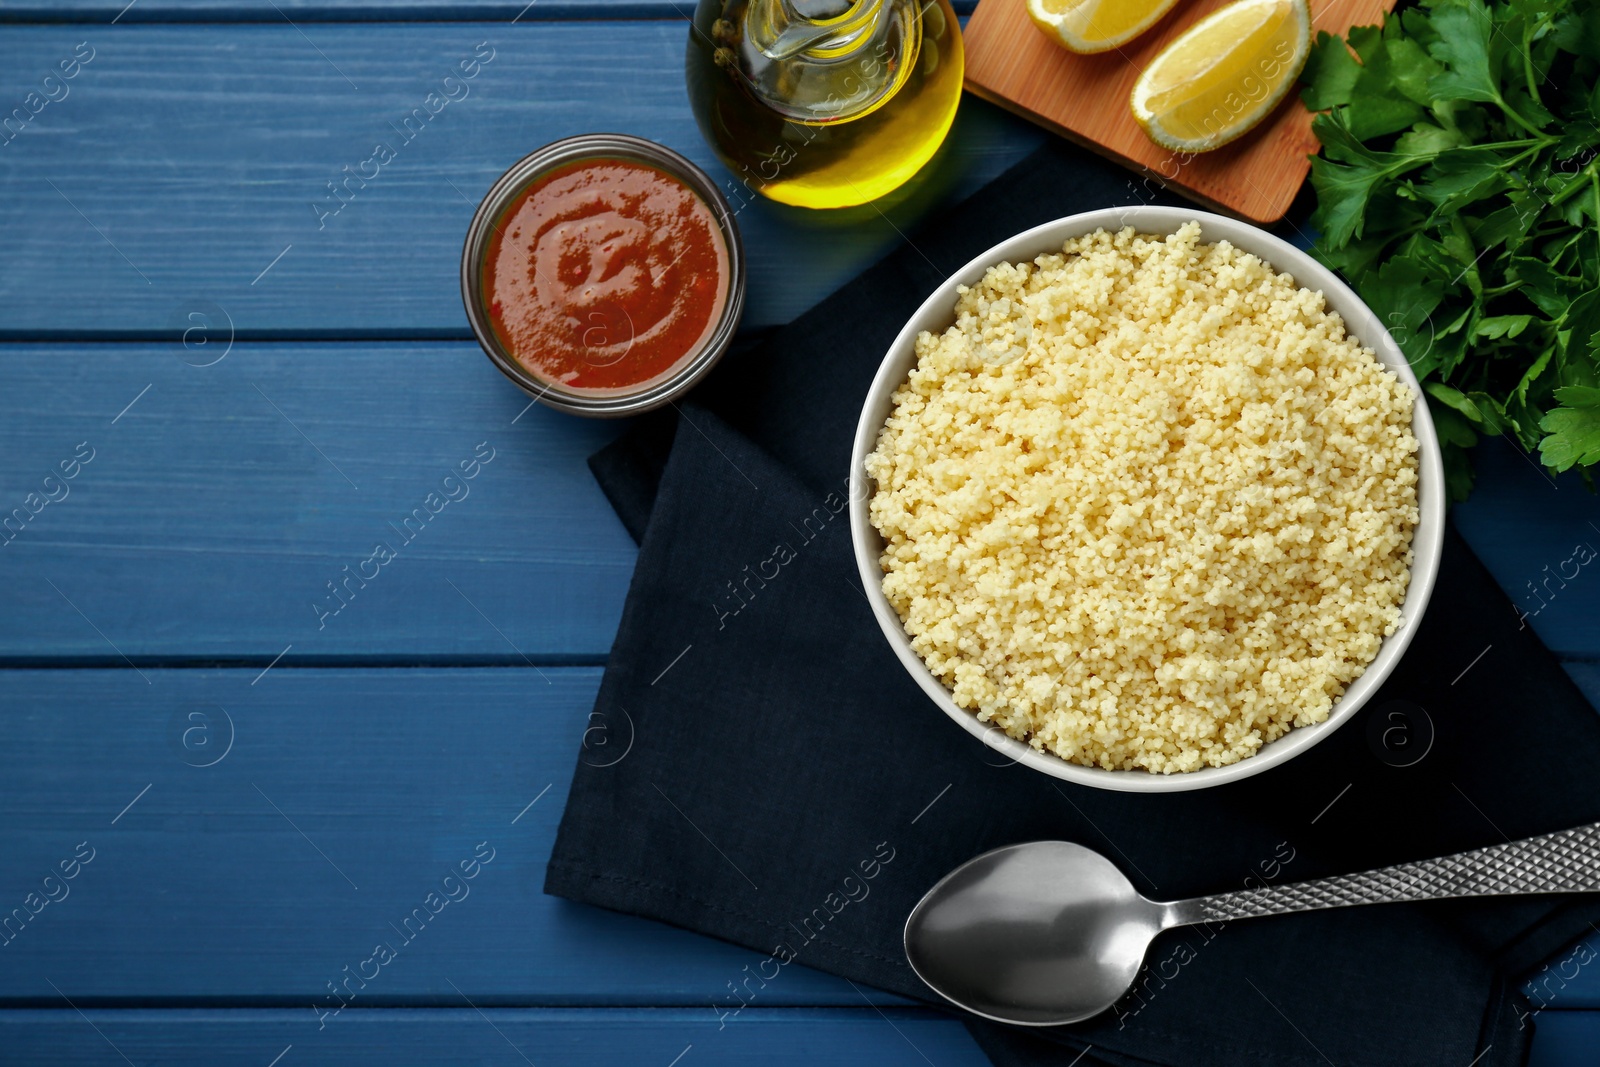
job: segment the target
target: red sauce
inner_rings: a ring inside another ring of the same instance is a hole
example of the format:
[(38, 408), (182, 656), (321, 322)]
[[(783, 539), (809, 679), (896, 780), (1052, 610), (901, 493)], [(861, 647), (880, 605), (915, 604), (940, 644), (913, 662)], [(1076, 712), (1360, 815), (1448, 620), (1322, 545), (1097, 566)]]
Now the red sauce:
[(678, 178), (648, 165), (623, 159), (594, 159), (568, 164), (538, 178), (497, 218), (484, 263), (483, 289), (494, 329), (506, 351), (533, 375), (574, 389), (610, 391), (635, 387), (661, 377), (701, 347), (717, 327), (725, 303), (729, 265), (726, 245), (709, 207)]

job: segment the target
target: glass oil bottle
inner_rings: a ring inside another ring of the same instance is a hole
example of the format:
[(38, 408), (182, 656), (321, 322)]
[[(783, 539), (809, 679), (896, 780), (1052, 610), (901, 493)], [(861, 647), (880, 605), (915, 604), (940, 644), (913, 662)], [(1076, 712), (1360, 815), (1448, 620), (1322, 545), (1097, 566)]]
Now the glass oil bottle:
[(699, 0), (687, 44), (687, 77), (690, 99), (702, 132), (742, 188), (786, 204), (812, 208), (848, 207), (877, 199), (903, 184), (934, 155), (954, 120), (962, 86), (963, 54), (959, 25), (948, 0)]

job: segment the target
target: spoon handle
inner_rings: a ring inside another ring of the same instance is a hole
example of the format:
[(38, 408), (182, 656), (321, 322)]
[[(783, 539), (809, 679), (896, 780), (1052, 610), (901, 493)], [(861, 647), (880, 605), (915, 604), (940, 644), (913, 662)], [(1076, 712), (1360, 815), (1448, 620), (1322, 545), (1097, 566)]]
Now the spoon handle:
[(1600, 891), (1600, 827), (1600, 823), (1466, 852), (1353, 874), (1245, 890), (1180, 901), (1168, 905), (1169, 925), (1182, 925), (1367, 904), (1464, 897)]

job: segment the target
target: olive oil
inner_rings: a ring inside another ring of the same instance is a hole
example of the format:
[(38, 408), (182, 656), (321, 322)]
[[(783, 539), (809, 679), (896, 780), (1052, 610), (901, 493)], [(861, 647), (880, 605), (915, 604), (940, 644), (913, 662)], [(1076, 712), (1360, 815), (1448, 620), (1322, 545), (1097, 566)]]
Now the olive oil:
[(953, 122), (962, 88), (963, 54), (959, 25), (947, 0), (699, 0), (687, 46), (687, 77), (690, 99), (702, 132), (737, 181), (728, 191), (736, 209), (746, 190), (786, 204), (812, 208), (849, 207), (882, 197), (905, 182), (933, 156)]

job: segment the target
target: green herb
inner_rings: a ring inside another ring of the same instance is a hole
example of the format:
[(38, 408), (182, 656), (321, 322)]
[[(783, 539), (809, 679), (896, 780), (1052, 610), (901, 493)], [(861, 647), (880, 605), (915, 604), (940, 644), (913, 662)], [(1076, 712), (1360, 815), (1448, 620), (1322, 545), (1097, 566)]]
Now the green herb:
[(1318, 113), (1313, 127), (1324, 149), (1312, 162), (1317, 257), (1343, 274), (1388, 327), (1423, 384), (1442, 440), (1451, 497), (1462, 500), (1473, 485), (1468, 451), (1481, 434), (1506, 435), (1556, 472), (1600, 464), (1600, 80), (1600, 4), (1593, 0), (1425, 0), (1376, 26), (1353, 28), (1346, 41), (1322, 32), (1306, 68), (1303, 101)]

